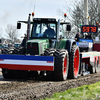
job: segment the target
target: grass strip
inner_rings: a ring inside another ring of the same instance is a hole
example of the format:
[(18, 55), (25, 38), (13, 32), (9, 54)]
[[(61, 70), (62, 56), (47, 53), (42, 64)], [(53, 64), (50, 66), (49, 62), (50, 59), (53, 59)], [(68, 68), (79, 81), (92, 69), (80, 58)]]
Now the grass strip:
[(60, 92), (53, 94), (54, 95), (50, 98), (42, 99), (40, 100), (100, 100), (100, 82), (97, 82), (97, 83), (89, 85), (84, 85), (80, 87), (76, 88), (70, 89), (64, 92)]

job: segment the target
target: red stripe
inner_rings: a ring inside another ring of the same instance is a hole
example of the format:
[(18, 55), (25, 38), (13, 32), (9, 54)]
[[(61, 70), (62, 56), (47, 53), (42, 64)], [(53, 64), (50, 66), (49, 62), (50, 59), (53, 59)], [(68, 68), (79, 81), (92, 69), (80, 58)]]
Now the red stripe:
[(47, 61), (47, 63), (54, 63), (51, 61)]
[(39, 66), (33, 65), (16, 65), (12, 64), (14, 65), (10, 64), (0, 64), (0, 68), (4, 68), (16, 70), (33, 70), (35, 71), (39, 70), (39, 71), (43, 70), (50, 71), (54, 71), (54, 70), (53, 66), (41, 66), (37, 65)]
[(0, 61), (5, 61), (2, 59), (0, 59)]

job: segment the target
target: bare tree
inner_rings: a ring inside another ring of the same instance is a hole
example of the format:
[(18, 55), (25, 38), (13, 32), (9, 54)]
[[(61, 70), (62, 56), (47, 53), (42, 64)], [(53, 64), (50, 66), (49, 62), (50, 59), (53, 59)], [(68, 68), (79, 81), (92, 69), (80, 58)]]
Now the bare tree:
[(2, 29), (0, 29), (0, 39), (2, 35)]
[[(83, 25), (84, 23), (84, 0), (70, 0), (74, 3), (70, 3), (72, 4), (70, 5), (66, 3), (65, 7), (63, 8), (66, 10), (68, 17), (67, 15), (67, 19), (71, 22), (72, 26), (72, 32), (74, 30), (75, 32), (75, 30), (79, 31), (81, 28), (81, 26), (79, 24)], [(90, 17), (91, 18), (87, 20), (89, 20), (89, 25), (96, 25), (96, 22), (100, 22), (100, 5), (99, 7), (100, 3), (100, 0), (88, 0), (88, 12)], [(64, 11), (62, 10), (57, 11), (61, 13), (59, 14), (62, 15)], [(99, 35), (99, 31), (96, 35), (98, 36)], [(78, 29), (75, 29), (76, 28)]]
[(18, 39), (19, 35), (18, 30), (15, 28), (17, 27), (10, 24), (8, 24), (6, 29), (5, 30), (7, 34), (8, 39), (10, 39), (12, 43), (16, 43), (14, 42)]

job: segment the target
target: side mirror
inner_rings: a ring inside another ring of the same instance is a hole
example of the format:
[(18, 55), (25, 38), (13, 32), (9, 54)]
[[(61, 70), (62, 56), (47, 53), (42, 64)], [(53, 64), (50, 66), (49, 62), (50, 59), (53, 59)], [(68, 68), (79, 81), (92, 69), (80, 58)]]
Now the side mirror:
[(21, 29), (21, 23), (18, 22), (17, 25), (17, 29)]
[(67, 25), (66, 30), (67, 31), (71, 31), (71, 25)]

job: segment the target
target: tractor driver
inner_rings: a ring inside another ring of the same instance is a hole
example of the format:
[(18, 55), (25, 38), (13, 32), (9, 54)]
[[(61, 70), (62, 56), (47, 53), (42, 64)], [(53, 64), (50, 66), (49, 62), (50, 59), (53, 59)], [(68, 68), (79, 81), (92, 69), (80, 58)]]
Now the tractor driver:
[(54, 30), (54, 29), (51, 28), (49, 24), (46, 24), (47, 28), (45, 31), (43, 36), (46, 37), (44, 36), (49, 37), (55, 38), (53, 37), (56, 36), (56, 34)]

